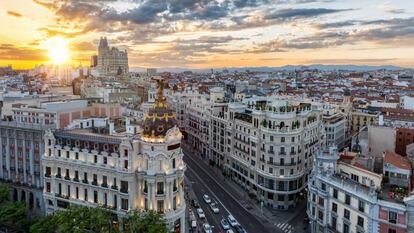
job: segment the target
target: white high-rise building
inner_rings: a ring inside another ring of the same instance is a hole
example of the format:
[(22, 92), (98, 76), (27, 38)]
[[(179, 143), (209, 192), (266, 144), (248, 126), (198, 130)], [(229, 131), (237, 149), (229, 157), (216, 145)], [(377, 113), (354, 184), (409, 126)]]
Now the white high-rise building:
[(122, 51), (117, 48), (113, 47), (109, 47), (106, 37), (102, 37), (99, 42), (98, 55), (98, 60), (97, 69), (100, 76), (123, 76), (129, 73), (128, 59), (128, 55), (126, 50)]

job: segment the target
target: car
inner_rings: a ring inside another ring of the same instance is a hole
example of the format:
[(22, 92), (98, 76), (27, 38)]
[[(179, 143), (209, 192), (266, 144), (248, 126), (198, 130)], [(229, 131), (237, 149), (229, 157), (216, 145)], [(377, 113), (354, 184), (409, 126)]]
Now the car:
[(203, 229), (204, 233), (212, 233), (212, 229), (210, 225), (208, 223), (204, 223), (203, 225)]
[(246, 232), (242, 226), (241, 225), (238, 225), (234, 226), (234, 227), (237, 233), (246, 233)]
[(225, 232), (227, 233), (236, 233), (231, 229), (230, 229)]
[(209, 204), (211, 203), (211, 201), (210, 197), (206, 194), (202, 196), (204, 197), (203, 198), (206, 203)]
[(229, 230), (230, 228), (230, 226), (227, 220), (223, 218), (221, 221), (222, 228), (225, 230)]
[(191, 202), (192, 206), (195, 208), (199, 208), (200, 206), (197, 200), (193, 199)]
[(238, 225), (239, 225), (239, 224), (235, 218), (231, 215), (230, 216), (229, 214), (227, 219), (231, 226), (234, 227)]
[(200, 208), (198, 208), (197, 211), (198, 216), (200, 219), (204, 219), (205, 217), (204, 211)]
[(219, 214), (219, 209), (217, 203), (213, 202), (210, 204), (210, 207), (213, 212), (217, 214), (218, 212)]

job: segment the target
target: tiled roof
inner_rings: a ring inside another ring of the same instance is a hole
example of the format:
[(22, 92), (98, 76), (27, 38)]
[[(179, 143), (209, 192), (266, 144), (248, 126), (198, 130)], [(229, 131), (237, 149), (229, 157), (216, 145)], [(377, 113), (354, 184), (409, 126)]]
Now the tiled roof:
[(391, 164), (396, 167), (401, 168), (399, 169), (411, 170), (411, 164), (409, 160), (405, 157), (393, 152), (387, 150), (384, 154), (384, 163), (388, 163)]

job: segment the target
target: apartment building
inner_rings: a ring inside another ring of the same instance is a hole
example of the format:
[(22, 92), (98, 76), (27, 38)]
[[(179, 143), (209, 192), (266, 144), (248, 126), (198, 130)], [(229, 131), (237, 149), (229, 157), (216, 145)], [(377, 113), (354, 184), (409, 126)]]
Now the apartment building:
[[(108, 118), (90, 118), (91, 123), (80, 125), (83, 121), (73, 122), (70, 127), (64, 130), (48, 131), (45, 137), (45, 153), (43, 157), (44, 183), (43, 195), (47, 214), (66, 208), (72, 204), (94, 207), (100, 206), (109, 210), (120, 218), (128, 214), (129, 210), (154, 210), (164, 215), (169, 228), (173, 232), (185, 232), (185, 224), (184, 177), (185, 165), (182, 159), (183, 155), (180, 146), (182, 135), (176, 124), (175, 113), (168, 108), (160, 87), (155, 103), (145, 116), (141, 124), (128, 125), (130, 121), (121, 122), (117, 124)], [(136, 128), (131, 130), (131, 126)]]
[[(412, 221), (414, 213), (414, 200), (411, 188), (407, 188), (412, 176), (405, 173), (412, 170), (410, 162), (398, 154), (388, 152), (384, 153), (383, 173), (374, 170), (374, 159), (361, 157), (354, 153), (344, 153), (339, 155), (336, 146), (323, 150), (319, 150), (315, 157), (315, 161), (308, 185), (308, 202), (307, 213), (309, 217), (311, 226), (311, 232), (315, 232), (372, 233), (397, 233), (412, 232), (414, 224)], [(400, 173), (399, 166), (409, 170), (404, 170), (404, 175)]]

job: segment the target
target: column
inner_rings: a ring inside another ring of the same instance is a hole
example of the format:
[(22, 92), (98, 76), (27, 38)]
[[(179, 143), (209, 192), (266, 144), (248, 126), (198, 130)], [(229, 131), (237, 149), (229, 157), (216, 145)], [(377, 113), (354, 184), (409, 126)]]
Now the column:
[(155, 212), (156, 211), (155, 192), (154, 181), (152, 181), (151, 186), (151, 194), (152, 198), (151, 196), (152, 202), (152, 208)]
[(142, 209), (141, 203), (142, 201), (141, 193), (142, 191), (142, 179), (140, 178), (139, 177), (137, 189), (138, 200), (137, 207), (138, 209)]
[[(30, 146), (29, 159), (30, 173), (32, 181), (33, 184), (35, 182), (34, 169), (34, 160), (33, 155), (34, 151), (33, 138), (33, 134), (30, 142)], [(39, 174), (42, 176), (43, 176), (43, 174)]]
[(11, 135), (7, 135), (6, 150), (6, 167), (8, 174), (8, 179), (12, 178), (11, 177), (10, 164), (10, 140), (9, 136)]
[(3, 145), (2, 147), (3, 143), (1, 133), (1, 129), (0, 131), (0, 177), (3, 178), (4, 178), (3, 171), (4, 173), (3, 162)]
[(169, 211), (170, 209), (170, 200), (169, 196), (170, 190), (170, 182), (168, 178), (165, 183), (165, 191), (164, 195), (165, 203), (165, 212)]
[(27, 183), (26, 168), (26, 147), (25, 142), (26, 142), (25, 138), (25, 134), (24, 133), (24, 138), (22, 144), (22, 151), (23, 167), (23, 179), (25, 183)]
[[(14, 141), (14, 150), (15, 166), (15, 171), (16, 175), (15, 177), (16, 179), (14, 180), (17, 180), (18, 175), (19, 177), (18, 164), (18, 153), (17, 138), (17, 134), (18, 133), (14, 132), (15, 136)], [(20, 181), (20, 176), (19, 179), (18, 181)]]
[(173, 199), (174, 195), (173, 186), (172, 184), (174, 184), (170, 182), (171, 185), (169, 187), (169, 192), (170, 198), (169, 196), (170, 202), (170, 210), (174, 211), (173, 207), (173, 203), (174, 197)]

